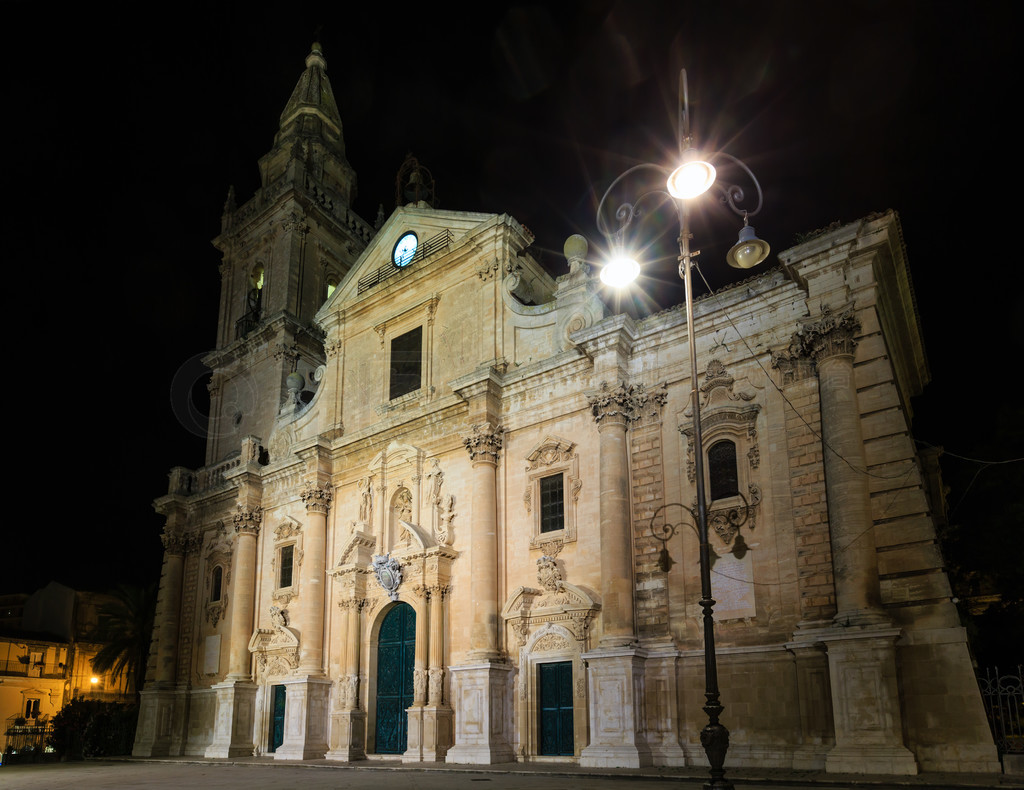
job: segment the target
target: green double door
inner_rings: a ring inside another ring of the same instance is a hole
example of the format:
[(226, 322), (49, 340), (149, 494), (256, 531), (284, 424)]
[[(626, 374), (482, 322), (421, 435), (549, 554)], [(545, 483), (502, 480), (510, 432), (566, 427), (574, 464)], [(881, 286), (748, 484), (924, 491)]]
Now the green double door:
[(377, 655), (376, 713), (375, 745), (377, 754), (401, 754), (407, 750), (408, 720), (406, 710), (413, 702), (413, 677), (415, 646), (415, 612), (409, 604), (399, 603), (385, 617), (379, 633)]
[(539, 710), (539, 742), (541, 755), (574, 755), (572, 675), (572, 663), (567, 661), (538, 664)]

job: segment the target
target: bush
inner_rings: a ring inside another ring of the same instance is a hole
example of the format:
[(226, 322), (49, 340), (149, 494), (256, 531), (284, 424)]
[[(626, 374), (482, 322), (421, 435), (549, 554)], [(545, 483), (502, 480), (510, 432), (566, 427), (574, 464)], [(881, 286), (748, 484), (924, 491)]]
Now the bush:
[(66, 704), (53, 718), (53, 730), (48, 742), (57, 752), (61, 760), (74, 760), (86, 758), (130, 754), (133, 746), (138, 713), (138, 705), (79, 699)]

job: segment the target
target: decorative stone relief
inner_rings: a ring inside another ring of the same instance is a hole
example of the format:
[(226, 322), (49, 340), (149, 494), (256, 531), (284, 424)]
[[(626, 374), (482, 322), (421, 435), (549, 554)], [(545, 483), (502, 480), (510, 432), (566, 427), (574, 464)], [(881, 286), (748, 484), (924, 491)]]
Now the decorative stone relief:
[(302, 524), (290, 516), (285, 516), (285, 521), (275, 529), (275, 542), (280, 542), (296, 536), (302, 531)]
[(310, 481), (305, 481), (300, 492), (300, 496), (308, 512), (312, 512), (326, 514), (329, 510), (333, 497), (333, 491), (329, 483), (325, 483), (320, 485)]
[(257, 660), (257, 674), (263, 678), (285, 676), (297, 669), (299, 662), (299, 640), (297, 635), (289, 625), (288, 611), (277, 606), (270, 606), (269, 613), (272, 628), (256, 630), (249, 643), (249, 651), (255, 655)]
[(598, 392), (586, 395), (595, 420), (599, 425), (606, 420), (620, 420), (628, 424), (647, 416), (659, 416), (661, 407), (667, 402), (667, 389), (664, 382), (649, 388), (642, 384), (630, 384), (620, 381), (614, 383), (602, 382)]
[(372, 566), (373, 570), (379, 584), (387, 593), (392, 601), (399, 600), (398, 590), (402, 582), (402, 567), (398, 560), (388, 555), (373, 555)]
[(504, 428), (500, 426), (491, 426), (488, 422), (472, 425), (472, 432), (470, 436), (464, 437), (463, 441), (472, 461), (487, 460), (497, 465), (499, 459), (503, 440)]
[(258, 536), (262, 520), (263, 513), (262, 508), (258, 506), (251, 508), (246, 507), (241, 503), (237, 503), (237, 511), (233, 519), (236, 532), (240, 534), (249, 534), (254, 536)]

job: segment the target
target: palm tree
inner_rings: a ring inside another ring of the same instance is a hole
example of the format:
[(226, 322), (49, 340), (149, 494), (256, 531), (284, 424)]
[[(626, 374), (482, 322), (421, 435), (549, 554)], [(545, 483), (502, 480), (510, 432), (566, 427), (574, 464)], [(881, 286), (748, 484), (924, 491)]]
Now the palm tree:
[(140, 673), (145, 671), (152, 633), (157, 594), (156, 583), (145, 587), (119, 585), (110, 591), (111, 600), (99, 606), (97, 612), (98, 622), (92, 638), (104, 645), (92, 661), (94, 671), (105, 672), (112, 671), (112, 675), (124, 677), (126, 694), (130, 687), (138, 697)]

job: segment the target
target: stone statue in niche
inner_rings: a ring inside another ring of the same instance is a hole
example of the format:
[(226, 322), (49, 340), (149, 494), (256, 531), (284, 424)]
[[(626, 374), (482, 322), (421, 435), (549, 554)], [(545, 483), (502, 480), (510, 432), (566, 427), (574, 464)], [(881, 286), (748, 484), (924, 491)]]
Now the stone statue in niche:
[(359, 491), (359, 521), (366, 523), (370, 523), (372, 516), (372, 489), (370, 477), (360, 478), (357, 484)]

